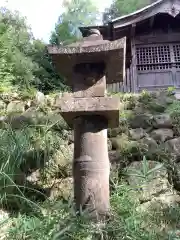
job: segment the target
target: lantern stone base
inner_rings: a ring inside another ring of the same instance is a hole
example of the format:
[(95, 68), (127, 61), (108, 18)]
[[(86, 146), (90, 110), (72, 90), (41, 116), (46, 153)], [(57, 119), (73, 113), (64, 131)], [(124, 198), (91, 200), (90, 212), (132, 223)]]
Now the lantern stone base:
[(114, 128), (118, 126), (119, 124), (119, 114), (120, 102), (118, 97), (104, 97), (84, 98), (77, 98), (65, 97), (67, 98), (63, 98), (57, 99), (56, 103), (56, 107), (60, 109), (61, 114), (70, 127), (74, 126), (73, 125), (73, 122), (75, 118), (80, 116), (95, 115), (104, 116), (108, 121), (108, 127), (110, 128)]

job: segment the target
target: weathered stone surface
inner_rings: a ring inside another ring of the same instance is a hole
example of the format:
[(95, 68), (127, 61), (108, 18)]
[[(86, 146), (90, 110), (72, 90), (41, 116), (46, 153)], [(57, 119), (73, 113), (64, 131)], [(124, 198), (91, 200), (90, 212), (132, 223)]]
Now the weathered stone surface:
[(45, 123), (45, 114), (42, 112), (36, 111), (38, 110), (34, 107), (31, 107), (26, 111), (21, 114), (16, 115), (6, 118), (5, 122), (11, 124), (12, 128), (18, 129), (23, 127), (27, 125), (36, 125), (41, 123), (41, 124)]
[(175, 138), (167, 141), (165, 144), (165, 148), (172, 154), (177, 157), (180, 157), (180, 136), (179, 138)]
[(180, 100), (180, 93), (175, 93), (175, 98), (178, 100)]
[(43, 105), (45, 102), (45, 95), (41, 92), (38, 91), (36, 94), (35, 99), (35, 103), (38, 105)]
[(112, 149), (112, 144), (109, 138), (107, 141), (108, 147), (108, 151), (111, 151)]
[(109, 211), (109, 181), (110, 167), (108, 155), (107, 136), (107, 127), (108, 121), (101, 116), (86, 116), (74, 119), (74, 160), (73, 167), (74, 187), (74, 191), (76, 206), (76, 208), (79, 212), (80, 208), (86, 209), (92, 211), (93, 217), (95, 213), (99, 216), (105, 216)]
[[(134, 190), (137, 189), (139, 198), (139, 200), (143, 202), (152, 200), (152, 198), (159, 196), (162, 194), (170, 191), (171, 187), (168, 181), (167, 176), (167, 171), (165, 167), (161, 164), (157, 162), (153, 161), (147, 161), (147, 171), (151, 170), (152, 172), (151, 173), (146, 175), (145, 177), (143, 174), (143, 163), (142, 161), (140, 162), (134, 162), (129, 165), (127, 169), (127, 180), (130, 185)], [(137, 176), (137, 172), (138, 170), (139, 174)], [(156, 168), (156, 170), (152, 170)], [(159, 165), (159, 167), (156, 166)]]
[(145, 129), (151, 127), (152, 123), (153, 116), (150, 114), (138, 114), (140, 115), (135, 115), (130, 122), (130, 126), (133, 128), (141, 128)]
[(55, 98), (51, 96), (47, 95), (45, 95), (45, 101), (48, 106), (52, 107), (53, 106), (55, 102)]
[(119, 127), (116, 128), (108, 129), (108, 136), (112, 138), (115, 137), (116, 137), (122, 133), (122, 129)]
[(160, 129), (154, 130), (151, 132), (151, 137), (157, 141), (164, 142), (168, 140), (173, 138), (173, 134), (174, 135), (172, 130), (170, 129), (164, 129), (166, 128), (162, 129), (164, 128)]
[(63, 168), (69, 165), (70, 164), (72, 164), (73, 156), (72, 146), (73, 147), (75, 146), (71, 145), (73, 146), (70, 145), (66, 146), (65, 145), (61, 145), (61, 147), (58, 151), (57, 150), (53, 156), (53, 160), (55, 164), (56, 164), (61, 168)]
[(69, 178), (55, 180), (54, 184), (53, 182), (53, 187), (51, 189), (49, 198), (52, 200), (60, 199), (64, 199), (64, 200), (68, 201), (68, 200), (73, 198), (73, 179), (71, 177), (67, 177)]
[(20, 101), (12, 101), (14, 102), (10, 102), (7, 107), (7, 112), (9, 113), (13, 113), (13, 112), (17, 113), (21, 113), (25, 111), (25, 103)]
[(151, 201), (149, 201), (145, 202), (136, 208), (136, 210), (141, 212), (154, 211), (161, 211), (165, 210), (169, 207), (178, 207), (180, 203), (180, 196), (175, 192), (168, 192), (168, 191), (163, 194), (162, 194), (157, 197), (153, 197)]
[(157, 98), (157, 103), (165, 107), (173, 102), (173, 99), (175, 99), (173, 95), (171, 96), (169, 95), (167, 91), (157, 91), (154, 93), (156, 100)]
[(113, 163), (115, 163), (119, 161), (120, 157), (120, 153), (114, 150), (113, 151), (109, 151), (108, 153), (110, 162)]
[(108, 118), (108, 126), (111, 127), (117, 127), (119, 124), (119, 109), (120, 105), (119, 98), (117, 97), (97, 97), (95, 98), (68, 98), (70, 99), (64, 98), (58, 99), (56, 103), (56, 107), (59, 108), (62, 115), (66, 121), (70, 126), (73, 126), (73, 121), (75, 117), (86, 115), (97, 115), (104, 116), (107, 120)]
[(98, 40), (88, 40), (88, 38), (84, 39), (81, 41), (72, 45), (64, 47), (52, 46), (48, 46), (48, 50), (50, 55), (51, 55), (53, 60), (56, 64), (58, 70), (67, 80), (70, 86), (74, 80), (73, 73), (75, 65), (79, 63), (89, 62), (98, 63), (103, 61), (106, 65), (106, 71), (107, 83), (117, 82), (122, 81), (125, 74), (125, 68), (126, 40), (125, 38), (113, 41), (103, 40), (101, 36), (96, 36), (101, 38)]
[(153, 126), (156, 128), (172, 128), (172, 123), (171, 118), (169, 114), (161, 114), (159, 115), (155, 115), (154, 117)]
[[(73, 87), (73, 96), (76, 97), (81, 97), (79, 98), (88, 97), (103, 97), (105, 96), (106, 88), (106, 78), (104, 77), (100, 78), (102, 79), (96, 80), (95, 78), (90, 81), (92, 81), (92, 85), (88, 86), (88, 85), (84, 79), (84, 78), (80, 77), (79, 78), (75, 83)], [(80, 79), (82, 78), (82, 80)], [(77, 77), (78, 79), (78, 76)]]
[(130, 129), (129, 132), (130, 136), (132, 140), (138, 140), (146, 136), (146, 133), (144, 129), (140, 128), (135, 128), (137, 129)]
[(26, 180), (31, 183), (34, 184), (38, 184), (39, 180), (40, 182), (41, 175), (39, 169), (35, 170), (37, 171), (34, 171), (26, 177)]
[[(130, 141), (126, 135), (122, 135), (115, 138), (112, 138), (110, 139), (112, 143), (112, 148), (113, 150), (117, 150), (121, 156), (122, 155), (125, 154), (125, 155), (130, 157), (131, 158), (136, 157), (134, 156), (139, 156), (139, 152), (141, 147), (141, 144), (139, 142), (131, 140)], [(122, 157), (123, 159), (123, 156)]]
[(110, 138), (112, 144), (112, 148), (116, 150), (118, 149), (119, 150), (122, 148), (123, 142), (124, 141), (121, 136), (117, 136), (119, 137)]
[(142, 144), (147, 146), (147, 148), (148, 152), (153, 153), (155, 152), (158, 147), (158, 145), (155, 140), (149, 137), (146, 137), (140, 140), (140, 141)]

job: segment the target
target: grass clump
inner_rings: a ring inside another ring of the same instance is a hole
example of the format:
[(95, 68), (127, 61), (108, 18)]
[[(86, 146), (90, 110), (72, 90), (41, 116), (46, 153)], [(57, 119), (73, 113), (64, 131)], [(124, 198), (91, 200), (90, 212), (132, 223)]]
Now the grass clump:
[[(9, 230), (9, 235), (7, 239), (27, 239), (31, 240), (35, 239), (40, 240), (44, 239), (45, 240), (56, 239), (69, 240), (80, 239), (84, 240), (91, 239), (112, 239), (116, 240), (123, 239), (130, 240), (128, 239), (139, 240), (169, 240), (173, 240), (173, 234), (176, 235), (175, 231), (159, 231), (157, 228), (157, 221), (159, 221), (159, 226), (166, 222), (171, 225), (180, 218), (180, 212), (178, 208), (173, 211), (172, 208), (166, 208), (163, 213), (161, 208), (156, 212), (152, 209), (145, 213), (143, 213), (137, 210), (139, 205), (132, 197), (131, 192), (131, 188), (125, 184), (122, 185), (117, 185), (111, 196), (112, 214), (111, 219), (102, 224), (95, 224), (89, 220), (85, 214), (80, 217), (77, 216), (73, 210), (72, 205), (64, 204), (62, 202), (50, 203), (45, 203), (41, 207), (41, 211), (37, 211), (36, 213), (29, 215), (20, 215), (13, 218), (13, 225)], [(151, 229), (147, 227), (151, 225)]]

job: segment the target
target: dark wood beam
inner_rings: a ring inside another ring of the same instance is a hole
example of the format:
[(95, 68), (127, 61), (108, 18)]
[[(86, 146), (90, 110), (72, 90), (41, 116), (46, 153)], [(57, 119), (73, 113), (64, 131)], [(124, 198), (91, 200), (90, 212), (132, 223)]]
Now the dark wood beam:
[(150, 28), (152, 29), (154, 24), (155, 16), (152, 16), (150, 19)]
[(135, 35), (136, 27), (136, 23), (133, 23), (131, 29), (131, 37), (134, 37)]

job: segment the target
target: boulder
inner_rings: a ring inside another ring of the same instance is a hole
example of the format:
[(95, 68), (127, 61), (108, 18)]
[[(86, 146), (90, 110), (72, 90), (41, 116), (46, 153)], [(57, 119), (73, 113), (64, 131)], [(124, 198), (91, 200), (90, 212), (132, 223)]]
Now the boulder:
[(121, 128), (117, 127), (118, 128), (108, 129), (108, 136), (112, 138), (116, 137), (122, 133)]
[(156, 128), (172, 128), (172, 122), (171, 118), (169, 114), (161, 114), (159, 115), (155, 115), (153, 121), (153, 126)]
[(172, 139), (174, 134), (173, 133), (172, 129), (168, 129), (162, 128), (161, 129), (157, 129), (152, 131), (151, 134), (150, 134), (153, 139), (160, 142), (164, 142), (170, 139)]
[(173, 100), (176, 98), (172, 95), (171, 95), (166, 91), (155, 91), (157, 92), (153, 93), (154, 94), (156, 99), (155, 99), (157, 103), (161, 105), (166, 107), (168, 105), (173, 103)]
[(25, 111), (25, 103), (20, 101), (12, 101), (14, 102), (10, 102), (7, 106), (7, 113), (21, 113)]
[(52, 178), (56, 177), (60, 178), (64, 178), (72, 175), (72, 170), (73, 154), (73, 150), (71, 145), (61, 145), (60, 149), (55, 152), (49, 160), (48, 164), (47, 165), (45, 169), (44, 167), (44, 172), (47, 177), (48, 178)]
[(135, 128), (137, 129), (130, 129), (129, 132), (130, 136), (132, 140), (139, 140), (147, 135), (146, 134), (146, 133), (144, 129), (140, 128)]
[(47, 105), (51, 107), (54, 106), (55, 102), (55, 101), (54, 97), (47, 95), (45, 95), (45, 101)]
[(39, 180), (40, 182), (41, 174), (39, 169), (36, 169), (38, 170), (34, 171), (27, 176), (26, 179), (27, 181), (33, 184), (38, 184)]
[(153, 197), (155, 197), (159, 196), (163, 193), (168, 192), (171, 188), (171, 186), (168, 181), (167, 176), (167, 171), (165, 167), (161, 164), (157, 162), (153, 161), (147, 161), (146, 159), (146, 162), (142, 161), (138, 162), (134, 162), (129, 165), (127, 169), (127, 180), (130, 185), (134, 190), (137, 189), (138, 195), (140, 202), (144, 202), (151, 201)]
[(67, 145), (69, 146), (63, 145), (61, 145), (60, 149), (56, 151), (54, 155), (53, 156), (54, 163), (61, 167), (64, 167), (70, 164), (72, 164), (73, 155), (72, 148), (74, 147), (74, 143), (73, 145)]
[(50, 193), (50, 197), (49, 195), (50, 200), (62, 199), (67, 201), (73, 197), (73, 179), (70, 177), (63, 179), (57, 179), (53, 182), (53, 186), (51, 188)]
[(120, 161), (121, 159), (120, 153), (116, 151), (112, 151), (114, 150), (108, 152), (110, 162), (112, 163), (116, 163)]
[(108, 151), (111, 151), (112, 149), (112, 143), (110, 139), (107, 140), (108, 147)]
[(123, 149), (131, 149), (131, 147), (138, 144), (136, 141), (133, 141), (129, 140), (127, 136), (125, 135), (121, 135), (123, 136), (119, 136), (115, 138), (112, 138), (110, 139), (112, 143), (112, 149), (116, 150), (123, 151)]
[(45, 99), (46, 101), (45, 96), (42, 92), (40, 92), (38, 91), (35, 96), (35, 100), (34, 101), (36, 105), (44, 105), (45, 103)]
[(165, 143), (165, 147), (169, 153), (170, 153), (176, 157), (177, 158), (179, 158), (180, 156), (180, 137), (178, 138), (176, 138), (169, 140)]
[(171, 207), (172, 208), (178, 207), (180, 204), (180, 196), (174, 191), (175, 192), (170, 191), (172, 192), (166, 192), (163, 194), (161, 194), (157, 197), (153, 197), (151, 201), (148, 201), (143, 203), (135, 209), (138, 211), (141, 212), (148, 212), (153, 211), (151, 212), (157, 211), (155, 212), (166, 210)]
[(151, 127), (152, 125), (153, 116), (150, 114), (147, 113), (143, 114), (136, 115), (131, 119), (130, 124), (131, 128), (141, 128), (145, 129)]
[(155, 140), (149, 137), (146, 137), (142, 139), (141, 138), (140, 142), (145, 148), (148, 153), (152, 153), (156, 152), (156, 151), (158, 147), (158, 145)]
[(44, 124), (46, 123), (45, 114), (43, 112), (37, 111), (38, 110), (34, 107), (32, 107), (28, 109), (28, 110), (21, 114), (12, 115), (7, 118), (5, 122), (11, 124), (12, 128), (17, 129), (19, 129), (25, 126), (29, 125), (33, 125)]

